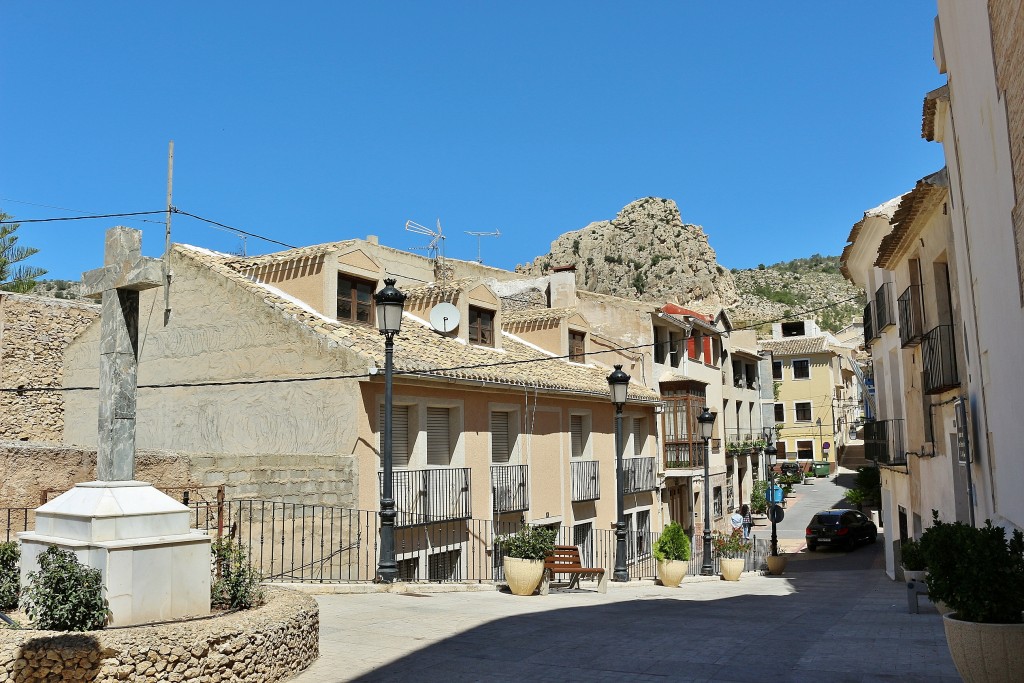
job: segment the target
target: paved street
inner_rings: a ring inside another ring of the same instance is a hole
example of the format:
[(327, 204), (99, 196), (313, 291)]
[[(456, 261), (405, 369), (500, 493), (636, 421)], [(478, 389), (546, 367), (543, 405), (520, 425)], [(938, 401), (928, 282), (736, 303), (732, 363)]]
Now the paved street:
[[(941, 618), (923, 597), (921, 614), (908, 614), (903, 584), (891, 582), (882, 572), (881, 542), (847, 553), (834, 551), (796, 554), (781, 578), (746, 573), (738, 583), (688, 578), (678, 590), (647, 583), (613, 584), (605, 596), (590, 591), (554, 592), (548, 596), (517, 597), (501, 592), (321, 595), (321, 658), (294, 683), (332, 683), (338, 681), (518, 681), (522, 680), (655, 681), (937, 682), (960, 681), (947, 651)], [(798, 508), (825, 507), (808, 495)]]

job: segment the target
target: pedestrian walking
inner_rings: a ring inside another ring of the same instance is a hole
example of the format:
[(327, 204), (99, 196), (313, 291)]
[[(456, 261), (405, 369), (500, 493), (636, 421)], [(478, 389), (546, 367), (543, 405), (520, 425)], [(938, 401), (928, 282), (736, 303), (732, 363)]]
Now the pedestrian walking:
[(740, 509), (740, 513), (742, 521), (743, 536), (745, 540), (750, 540), (753, 523), (751, 511), (747, 504), (743, 504)]
[(733, 535), (743, 527), (743, 517), (741, 513), (739, 508), (736, 508), (733, 513), (730, 517), (730, 521), (732, 528)]

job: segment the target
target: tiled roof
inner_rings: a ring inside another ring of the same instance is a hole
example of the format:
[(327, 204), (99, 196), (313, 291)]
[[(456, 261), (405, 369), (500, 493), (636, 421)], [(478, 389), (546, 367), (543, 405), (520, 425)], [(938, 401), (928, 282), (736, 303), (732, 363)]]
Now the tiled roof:
[(922, 137), (930, 142), (935, 140), (935, 119), (939, 102), (949, 100), (949, 94), (948, 83), (926, 94), (923, 105), (922, 124)]
[[(503, 350), (467, 344), (457, 339), (441, 335), (430, 329), (426, 322), (406, 313), (400, 334), (395, 338), (394, 367), (397, 373), (416, 374), (471, 381), (478, 381), (603, 396), (608, 394), (607, 368), (570, 362), (544, 353), (510, 334), (503, 333)], [(331, 345), (346, 346), (380, 368), (384, 366), (384, 346), (382, 337), (374, 327), (333, 320), (317, 312), (307, 305), (269, 285), (257, 282), (231, 267), (236, 258), (184, 245), (175, 245), (174, 250), (260, 298), (264, 304), (280, 312), (282, 316), (299, 324)], [(657, 401), (657, 394), (644, 386), (632, 382), (629, 392), (631, 400)]]
[(510, 324), (544, 322), (560, 320), (568, 317), (576, 313), (576, 309), (571, 307), (561, 308), (541, 308), (527, 308), (509, 311), (502, 313), (502, 320), (503, 324)]
[(869, 218), (878, 217), (890, 220), (894, 214), (904, 195), (902, 195), (864, 212), (863, 217), (853, 225), (847, 239), (847, 244), (840, 257), (840, 270), (844, 277), (852, 282), (852, 277), (848, 269), (847, 263), (864, 224)]
[(234, 269), (241, 270), (259, 266), (290, 261), (313, 256), (317, 256), (342, 249), (356, 243), (355, 239), (339, 241), (286, 250), (258, 256), (248, 257), (239, 257), (235, 256), (229, 257), (227, 264)]
[(460, 279), (445, 283), (432, 283), (420, 286), (402, 288), (407, 297), (407, 303), (423, 300), (424, 301), (452, 301), (459, 292), (468, 284), (473, 281), (469, 279)]
[(813, 337), (794, 337), (782, 339), (761, 340), (758, 343), (761, 348), (772, 352), (774, 356), (789, 356), (829, 352), (826, 336), (815, 336)]
[(913, 190), (903, 196), (900, 205), (890, 220), (893, 229), (880, 242), (874, 266), (889, 270), (894, 256), (904, 251), (908, 243), (916, 237), (922, 226), (915, 224), (918, 218), (926, 214), (948, 195), (948, 179), (946, 169), (944, 168), (939, 171), (919, 180)]
[(739, 354), (746, 355), (753, 358), (760, 358), (759, 354), (756, 350), (751, 350), (736, 346), (733, 346), (730, 351), (734, 354)]

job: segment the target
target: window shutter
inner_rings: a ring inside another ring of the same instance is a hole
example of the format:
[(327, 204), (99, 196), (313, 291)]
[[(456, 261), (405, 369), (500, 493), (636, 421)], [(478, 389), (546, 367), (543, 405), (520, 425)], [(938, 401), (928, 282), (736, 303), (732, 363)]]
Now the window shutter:
[(509, 412), (491, 412), (491, 458), (493, 463), (506, 463), (510, 460), (509, 427)]
[(570, 415), (570, 421), (571, 443), (571, 457), (581, 457), (583, 454), (583, 418), (579, 415)]
[[(408, 406), (404, 405), (393, 405), (392, 416), (392, 466), (398, 468), (407, 468), (410, 460), (408, 433), (409, 435)], [(381, 405), (379, 411), (379, 431), (381, 448), (383, 448), (383, 435), (385, 416), (384, 406)]]
[(696, 359), (697, 355), (696, 346), (696, 342), (695, 338), (691, 336), (687, 340), (687, 347), (688, 357), (691, 359)]
[(641, 456), (643, 452), (644, 440), (643, 420), (640, 418), (634, 418), (632, 426), (633, 430), (633, 450), (635, 456)]
[(427, 407), (427, 461), (428, 465), (449, 466), (451, 457), (450, 440), (450, 409), (437, 407)]

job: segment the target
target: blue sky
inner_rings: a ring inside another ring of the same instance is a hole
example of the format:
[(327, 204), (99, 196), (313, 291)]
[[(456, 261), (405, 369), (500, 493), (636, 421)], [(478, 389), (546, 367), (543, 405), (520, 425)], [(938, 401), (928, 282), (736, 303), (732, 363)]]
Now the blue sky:
[[(907, 190), (942, 165), (941, 147), (919, 138), (923, 95), (945, 81), (932, 62), (933, 0), (841, 2), (433, 2), (61, 3), (0, 1), (5, 48), (0, 53), (0, 209), (21, 219), (76, 215), (38, 204), (103, 214), (165, 208), (168, 141), (175, 140), (174, 204), (182, 210), (298, 246), (376, 233), (383, 244), (404, 249), (425, 244), (425, 238), (404, 231), (406, 220), (445, 227), (447, 256), (475, 259), (478, 241), (464, 231), (502, 232), (481, 242), (484, 263), (509, 268), (546, 252), (557, 235), (613, 216), (634, 198), (651, 195), (676, 199), (685, 221), (702, 225), (723, 266), (739, 268), (839, 250), (863, 211)], [(144, 252), (156, 256), (163, 250), (163, 226), (157, 223), (113, 219), (22, 225), (19, 243), (42, 249), (30, 262), (68, 280), (102, 263), (102, 232), (117, 222), (144, 229)], [(174, 216), (174, 240), (228, 252), (241, 248), (237, 237), (186, 217)], [(248, 239), (250, 255), (280, 248)]]

